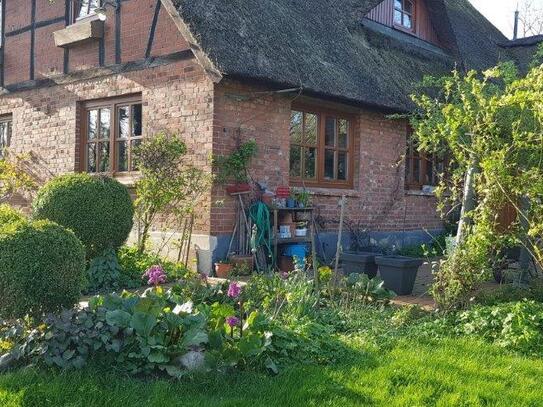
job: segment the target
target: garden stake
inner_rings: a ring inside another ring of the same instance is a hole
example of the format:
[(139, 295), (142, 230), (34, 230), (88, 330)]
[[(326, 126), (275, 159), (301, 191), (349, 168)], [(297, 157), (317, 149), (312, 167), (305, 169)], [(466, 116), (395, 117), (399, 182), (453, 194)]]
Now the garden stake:
[(335, 264), (334, 271), (334, 285), (337, 285), (339, 279), (338, 272), (339, 264), (339, 260), (341, 248), (341, 243), (343, 227), (344, 219), (345, 199), (346, 199), (344, 194), (340, 201), (340, 218), (338, 236), (336, 252)]

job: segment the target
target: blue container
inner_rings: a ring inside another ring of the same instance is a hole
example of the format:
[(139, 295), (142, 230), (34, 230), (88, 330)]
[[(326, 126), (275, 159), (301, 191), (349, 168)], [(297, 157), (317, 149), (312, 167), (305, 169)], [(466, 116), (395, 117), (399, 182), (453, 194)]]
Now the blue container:
[(295, 263), (297, 269), (303, 269), (305, 265), (305, 259), (309, 251), (307, 244), (291, 244), (293, 245), (288, 245), (284, 248), (283, 255), (288, 257), (292, 257)]

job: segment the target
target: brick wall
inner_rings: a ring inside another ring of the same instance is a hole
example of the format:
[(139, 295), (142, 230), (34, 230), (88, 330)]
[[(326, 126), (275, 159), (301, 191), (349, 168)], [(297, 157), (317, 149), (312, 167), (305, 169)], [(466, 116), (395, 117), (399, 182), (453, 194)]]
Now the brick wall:
[[(11, 150), (15, 153), (25, 153), (30, 155), (29, 168), (38, 182), (42, 183), (55, 175), (79, 169), (79, 102), (138, 93), (142, 94), (144, 135), (150, 135), (160, 131), (166, 131), (177, 134), (186, 142), (190, 153), (188, 160), (206, 169), (210, 169), (209, 158), (211, 151), (213, 108), (213, 85), (193, 58), (187, 60), (154, 68), (114, 75), (110, 75), (82, 81), (78, 80), (67, 81), (61, 85), (8, 94), (0, 97), (0, 114), (13, 114), (13, 132)], [(205, 212), (200, 215), (195, 232), (209, 234), (209, 214)]]
[[(6, 3), (5, 44), (5, 84), (11, 85), (30, 80), (31, 11), (30, 0), (13, 0)], [(64, 29), (65, 1), (54, 1), (38, 0), (36, 4), (35, 23), (39, 23), (35, 29), (35, 49), (34, 53), (35, 79), (50, 77), (62, 72), (64, 68), (64, 49), (56, 47), (54, 43), (53, 32)], [(120, 12), (120, 58), (123, 63), (145, 59), (152, 24), (158, 0), (122, 0)], [(160, 56), (188, 49), (188, 45), (179, 32), (165, 9), (161, 7), (158, 17), (150, 56)], [(72, 72), (99, 66), (100, 47), (98, 40), (70, 47), (67, 54), (68, 70)], [(114, 8), (107, 6), (103, 42), (104, 66), (116, 63), (116, 17)], [(60, 22), (50, 23), (55, 20), (60, 20)]]
[[(239, 141), (243, 142), (255, 138), (259, 146), (259, 152), (252, 165), (251, 174), (256, 181), (264, 181), (273, 191), (278, 185), (289, 185), (289, 128), (291, 105), (301, 100), (305, 103), (354, 114), (354, 185), (352, 189), (310, 188), (318, 217), (325, 221), (328, 229), (336, 231), (339, 215), (338, 201), (343, 194), (347, 196), (346, 219), (356, 222), (360, 222), (361, 226), (375, 232), (398, 232), (423, 230), (436, 230), (442, 228), (442, 223), (436, 211), (436, 201), (433, 197), (409, 194), (404, 188), (404, 172), (403, 158), (406, 142), (405, 122), (387, 119), (384, 114), (337, 104), (300, 97), (296, 94), (280, 94), (266, 93), (264, 88), (251, 87), (232, 81), (225, 81), (218, 85), (215, 94), (215, 117), (213, 135), (213, 150), (215, 154), (223, 154), (232, 150)], [(234, 222), (235, 204), (221, 186), (213, 190), (212, 202), (220, 202), (213, 206), (211, 213), (212, 233), (217, 235), (231, 233)]]

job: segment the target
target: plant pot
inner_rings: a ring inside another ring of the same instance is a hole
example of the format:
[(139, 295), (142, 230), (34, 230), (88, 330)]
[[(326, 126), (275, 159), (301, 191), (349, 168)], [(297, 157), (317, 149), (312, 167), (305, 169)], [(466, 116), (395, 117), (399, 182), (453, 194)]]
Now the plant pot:
[(386, 288), (393, 291), (399, 295), (408, 295), (412, 294), (418, 270), (423, 263), (422, 259), (413, 258), (402, 256), (382, 256), (374, 258), (378, 266), (379, 273), (385, 284)]
[(254, 260), (252, 255), (232, 255), (231, 257), (230, 255), (230, 260), (233, 267), (238, 266), (242, 266), (246, 267), (247, 271), (250, 273), (252, 273), (254, 269)]
[(295, 269), (294, 262), (292, 257), (280, 255), (278, 261), (278, 267), (281, 272), (291, 272)]
[(249, 192), (251, 191), (251, 187), (249, 184), (245, 183), (240, 183), (236, 184), (226, 185), (226, 191), (228, 194), (232, 194)]
[(306, 237), (307, 235), (307, 228), (304, 228), (300, 229), (296, 228), (295, 232), (295, 236), (298, 237)]
[(215, 271), (216, 277), (221, 278), (228, 278), (230, 272), (232, 268), (232, 264), (222, 263), (216, 263), (215, 266)]
[(340, 259), (342, 262), (343, 273), (347, 276), (353, 273), (362, 273), (367, 274), (369, 278), (373, 278), (377, 275), (377, 271), (378, 267), (375, 261), (376, 253), (366, 252), (346, 252), (341, 255)]
[(291, 209), (296, 207), (296, 201), (292, 198), (287, 198), (286, 201), (286, 207)]

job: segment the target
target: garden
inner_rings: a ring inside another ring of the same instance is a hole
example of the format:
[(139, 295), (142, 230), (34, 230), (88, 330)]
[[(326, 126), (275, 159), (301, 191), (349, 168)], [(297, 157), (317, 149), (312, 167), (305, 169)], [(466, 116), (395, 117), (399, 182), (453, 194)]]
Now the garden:
[[(326, 405), (333, 406), (392, 405), (543, 406), (539, 377), (543, 374), (543, 292), (541, 239), (543, 184), (543, 67), (537, 64), (524, 76), (508, 63), (482, 73), (473, 72), (426, 80), (424, 91), (412, 97), (418, 109), (409, 117), (420, 148), (432, 154), (449, 154), (449, 170), (437, 191), (444, 215), (459, 213), (454, 225), (455, 236), (438, 238), (429, 246), (392, 254), (441, 256), (431, 292), (437, 306), (432, 310), (394, 304), (395, 291), (371, 269), (357, 268), (356, 262), (341, 272), (337, 261), (326, 262), (313, 256), (292, 263), (293, 271), (281, 272), (261, 266), (271, 250), (269, 238), (238, 243), (251, 251), (258, 271), (241, 280), (235, 273), (221, 280), (196, 272), (188, 260), (197, 207), (204, 204), (206, 191), (218, 180), (186, 162), (186, 147), (176, 135), (160, 134), (143, 141), (136, 153), (140, 177), (135, 184), (135, 201), (126, 187), (111, 177), (72, 173), (54, 178), (38, 189), (27, 215), (6, 204), (0, 205), (0, 406), (237, 405)], [(7, 202), (13, 193), (36, 188), (19, 165), (26, 158), (7, 155), (0, 162), (0, 202)], [(150, 248), (152, 225), (164, 219), (165, 212), (176, 230), (181, 230), (176, 260), (169, 260)], [(239, 179), (247, 182), (245, 170), (256, 148), (250, 141), (232, 156), (217, 160)], [(515, 211), (517, 219), (504, 226), (498, 215), (505, 206)], [(300, 190), (296, 198), (306, 210), (311, 198)], [(485, 283), (496, 278), (500, 285), (485, 291)], [(134, 246), (126, 243), (132, 230), (138, 231)], [(250, 229), (258, 231), (261, 224), (256, 221)], [(264, 254), (254, 248), (260, 240)]]

